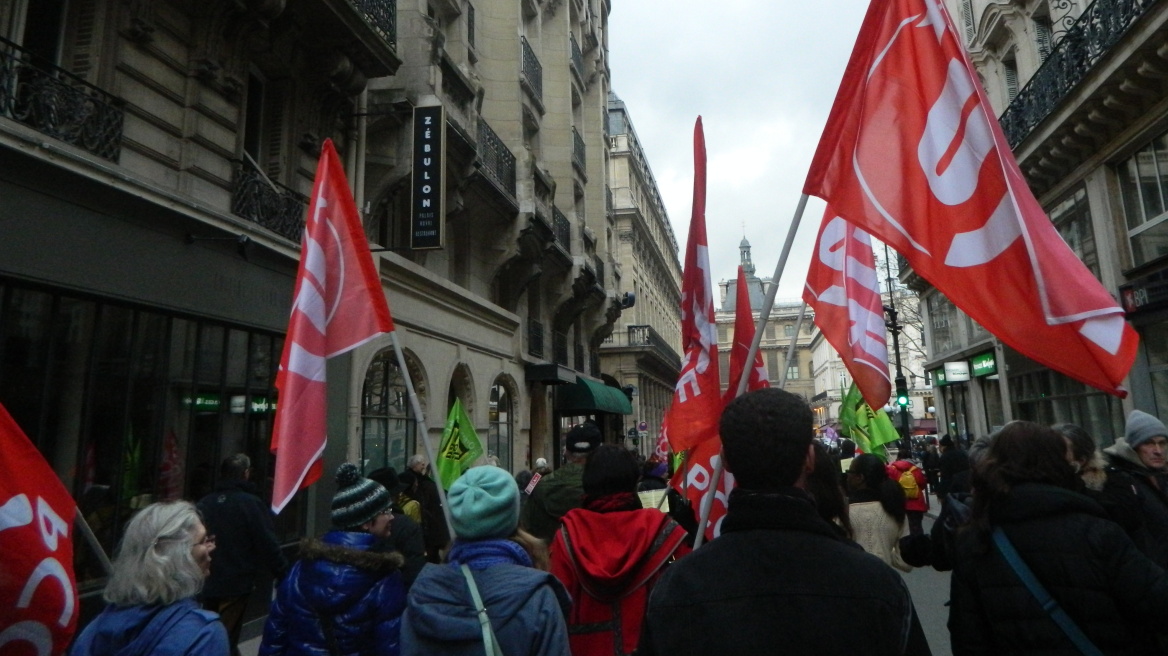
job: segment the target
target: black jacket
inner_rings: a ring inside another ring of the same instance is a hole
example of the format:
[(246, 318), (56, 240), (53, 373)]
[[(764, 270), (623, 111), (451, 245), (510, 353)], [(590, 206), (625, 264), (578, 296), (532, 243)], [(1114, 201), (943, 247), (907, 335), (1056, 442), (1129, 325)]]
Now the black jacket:
[(1168, 568), (1168, 496), (1164, 493), (1168, 485), (1168, 476), (1161, 472), (1154, 472), (1144, 467), (1136, 452), (1122, 438), (1103, 451), (1108, 461), (1107, 479), (1100, 499), (1110, 514), (1126, 528), (1140, 550), (1162, 567)]
[[(793, 488), (775, 493), (761, 493), (739, 488), (732, 492), (721, 536), (671, 565), (661, 577), (650, 598), (638, 656), (668, 655), (673, 656), (723, 654), (864, 654), (873, 655), (928, 654), (909, 593), (899, 573), (841, 536), (818, 515), (809, 494)], [(909, 648), (910, 632), (915, 640)]]
[(216, 547), (212, 556), (211, 571), (201, 594), (202, 598), (213, 599), (247, 595), (253, 590), (256, 575), (265, 570), (271, 572), (277, 579), (282, 577), (288, 566), (274, 531), (272, 515), (267, 505), (254, 492), (255, 488), (250, 482), (242, 480), (225, 480), (219, 482), (214, 491), (198, 502), (197, 506), (202, 515), (208, 534), (216, 536)]
[(428, 476), (418, 476), (418, 484), (416, 497), (421, 507), (423, 540), (427, 550), (436, 552), (447, 547), (450, 540), (450, 536), (436, 483)]
[[(1164, 609), (1168, 607), (1168, 573), (1141, 554), (1122, 528), (1108, 519), (1101, 505), (1075, 491), (1047, 485), (1025, 484), (1017, 486), (991, 510), (990, 521), (1002, 528), (1026, 564), (1076, 624), (1098, 648), (1110, 656), (1164, 653), (1163, 644), (1157, 647), (1156, 638), (1168, 635), (1168, 623), (1164, 623)], [(957, 656), (973, 654), (1079, 654), (985, 535), (971, 529), (961, 532), (958, 539), (958, 556), (951, 580), (951, 603), (949, 625), (953, 653)]]
[(945, 496), (953, 487), (955, 477), (959, 474), (970, 470), (968, 453), (954, 446), (945, 449), (939, 458), (939, 465), (937, 495), (943, 501)]
[(389, 538), (377, 542), (368, 550), (378, 553), (397, 551), (403, 558), (403, 563), (400, 568), (402, 574), (404, 587), (407, 592), (426, 563), (426, 552), (424, 544), (422, 526), (406, 515), (394, 512), (391, 527), (391, 533)]

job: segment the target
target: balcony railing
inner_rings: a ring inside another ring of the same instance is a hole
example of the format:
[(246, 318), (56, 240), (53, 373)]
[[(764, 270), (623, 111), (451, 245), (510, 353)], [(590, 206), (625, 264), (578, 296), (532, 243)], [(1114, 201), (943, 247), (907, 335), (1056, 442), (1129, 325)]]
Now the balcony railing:
[(365, 17), (366, 21), (390, 46), (396, 50), (396, 2), (387, 2), (383, 0), (349, 0)]
[(1136, 21), (1161, 0), (1095, 0), (1068, 29), (1066, 35), (1060, 39), (1044, 62), (1006, 109), (999, 120), (1010, 146), (1016, 147), (1083, 81), (1097, 62), (1113, 48)]
[(553, 223), (552, 227), (556, 240), (566, 252), (571, 253), (571, 224), (567, 218), (558, 207), (553, 207)]
[(527, 332), (528, 354), (534, 357), (540, 358), (544, 358), (544, 333), (543, 324), (538, 321), (529, 318), (527, 322)]
[(553, 358), (555, 363), (565, 366), (569, 366), (569, 354), (567, 334), (560, 331), (553, 331)]
[(305, 218), (308, 198), (282, 185), (272, 182), (258, 171), (251, 163), (235, 160), (234, 165), (234, 174), (231, 210), (235, 214), (251, 221), (295, 242), (300, 244)]
[(115, 162), (119, 159), (124, 119), (123, 101), (7, 40), (0, 38), (0, 115), (24, 124), (46, 135), (83, 149), (97, 156)]
[(570, 35), (571, 57), (571, 66), (582, 83), (584, 79), (584, 62), (582, 53), (579, 45), (574, 35)]
[(604, 342), (605, 346), (626, 347), (640, 347), (645, 346), (656, 352), (665, 360), (680, 369), (681, 359), (673, 348), (650, 325), (630, 325), (624, 333), (614, 331)]
[(542, 104), (542, 67), (537, 56), (528, 41), (525, 37), (521, 37), (521, 72), (537, 101)]
[(482, 163), (484, 172), (510, 195), (515, 197), (516, 191), (516, 157), (481, 116), (478, 122), (478, 157)]
[(578, 168), (581, 174), (586, 173), (586, 154), (584, 141), (574, 126), (572, 130), (573, 141), (572, 164)]

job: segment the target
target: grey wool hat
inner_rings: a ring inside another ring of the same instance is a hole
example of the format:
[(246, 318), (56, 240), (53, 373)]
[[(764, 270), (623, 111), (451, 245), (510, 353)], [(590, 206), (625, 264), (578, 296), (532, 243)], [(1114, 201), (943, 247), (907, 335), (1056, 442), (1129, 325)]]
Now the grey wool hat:
[(1159, 436), (1168, 437), (1168, 430), (1163, 422), (1148, 413), (1138, 410), (1133, 410), (1127, 419), (1125, 434), (1125, 442), (1133, 449), (1153, 438)]
[(356, 529), (390, 507), (392, 502), (390, 494), (383, 485), (362, 475), (354, 463), (343, 463), (336, 472), (337, 491), (333, 498), (331, 509), (331, 520), (333, 525), (339, 529), (350, 530)]

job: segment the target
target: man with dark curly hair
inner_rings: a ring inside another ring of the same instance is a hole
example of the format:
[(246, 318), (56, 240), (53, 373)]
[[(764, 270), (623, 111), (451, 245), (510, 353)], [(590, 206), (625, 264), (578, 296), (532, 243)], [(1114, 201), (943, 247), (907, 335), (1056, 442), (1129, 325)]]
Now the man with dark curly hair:
[(899, 574), (876, 557), (866, 553), (818, 515), (812, 496), (805, 491), (807, 476), (815, 466), (812, 411), (803, 398), (774, 387), (748, 392), (727, 405), (719, 424), (726, 469), (734, 474), (737, 486), (730, 496), (721, 536), (670, 566), (651, 595), (638, 654), (700, 655), (773, 653), (777, 649), (787, 654), (859, 653), (888, 655), (929, 654), (908, 590)]

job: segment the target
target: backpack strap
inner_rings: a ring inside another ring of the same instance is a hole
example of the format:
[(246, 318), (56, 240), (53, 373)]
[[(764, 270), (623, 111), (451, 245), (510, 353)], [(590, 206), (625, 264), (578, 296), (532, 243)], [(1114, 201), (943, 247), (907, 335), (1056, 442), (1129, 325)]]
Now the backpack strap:
[(464, 563), (460, 568), (466, 580), (471, 594), (475, 609), (478, 615), (482, 630), (483, 640), (486, 656), (504, 656), (491, 625), (487, 610), (482, 600), (470, 568)]
[(1020, 556), (1005, 534), (1001, 527), (995, 527), (992, 535), (994, 544), (1018, 577), (1040, 604), (1043, 610), (1048, 614), (1071, 641), (1079, 652), (1087, 656), (1103, 656), (1103, 652), (1094, 645), (1067, 614), (1036, 577)]

